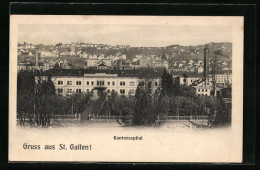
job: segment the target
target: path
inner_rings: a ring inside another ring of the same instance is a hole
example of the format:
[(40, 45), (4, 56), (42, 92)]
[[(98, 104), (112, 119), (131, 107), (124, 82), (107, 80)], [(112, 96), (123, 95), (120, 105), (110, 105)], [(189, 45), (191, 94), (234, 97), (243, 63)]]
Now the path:
[(81, 116), (81, 120), (88, 120), (89, 118), (89, 114), (92, 114), (93, 109), (95, 102), (96, 101), (90, 100), (89, 100), (87, 105), (84, 111), (83, 111)]

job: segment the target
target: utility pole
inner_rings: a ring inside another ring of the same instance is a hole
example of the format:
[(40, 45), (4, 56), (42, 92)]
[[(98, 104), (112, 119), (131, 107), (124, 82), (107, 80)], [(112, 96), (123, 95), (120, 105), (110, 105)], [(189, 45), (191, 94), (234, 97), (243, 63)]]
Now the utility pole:
[(72, 100), (72, 116), (74, 114), (73, 111), (73, 98), (71, 98)]
[(212, 71), (213, 73), (213, 89), (214, 93), (213, 97), (215, 100), (216, 87), (215, 74), (216, 76), (215, 72), (216, 64), (216, 54), (214, 54), (214, 59)]

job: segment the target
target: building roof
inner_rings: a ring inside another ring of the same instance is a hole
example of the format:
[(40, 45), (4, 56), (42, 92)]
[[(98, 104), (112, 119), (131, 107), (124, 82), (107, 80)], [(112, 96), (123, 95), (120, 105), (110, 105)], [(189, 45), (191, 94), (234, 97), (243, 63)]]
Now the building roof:
[[(143, 69), (129, 70), (123, 70), (109, 69), (103, 70), (93, 69), (89, 68), (91, 69), (52, 69), (42, 72), (41, 75), (46, 76), (50, 75), (51, 76), (75, 76), (77, 77), (84, 76), (84, 74), (93, 74), (98, 73), (113, 74), (117, 74), (119, 78), (120, 77), (133, 77), (146, 78), (144, 77), (151, 78), (157, 78), (161, 77), (161, 73), (156, 72), (155, 70), (147, 69), (141, 70)], [(40, 73), (37, 74), (40, 75)]]
[(103, 63), (102, 63), (97, 66), (107, 66)]
[(175, 73), (173, 74), (180, 77), (189, 78), (187, 77), (194, 78), (203, 78), (203, 74), (201, 73), (186, 72), (177, 72), (179, 73)]

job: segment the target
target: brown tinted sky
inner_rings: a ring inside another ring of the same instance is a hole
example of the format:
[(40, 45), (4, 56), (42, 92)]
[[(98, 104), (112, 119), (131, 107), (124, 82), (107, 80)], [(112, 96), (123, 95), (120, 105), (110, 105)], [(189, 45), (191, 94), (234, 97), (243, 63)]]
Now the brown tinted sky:
[(132, 25), (97, 25), (91, 24), (87, 25), (83, 24), (74, 25), (64, 24), (23, 24), (19, 25), (18, 42), (25, 42), (36, 44), (42, 43), (43, 44), (55, 44), (59, 42), (65, 43), (76, 42), (96, 43), (114, 45), (148, 46), (164, 46), (176, 44), (183, 45), (198, 45), (213, 42), (232, 42), (232, 26), (216, 26), (204, 25), (206, 26), (188, 25), (184, 26), (180, 25)]

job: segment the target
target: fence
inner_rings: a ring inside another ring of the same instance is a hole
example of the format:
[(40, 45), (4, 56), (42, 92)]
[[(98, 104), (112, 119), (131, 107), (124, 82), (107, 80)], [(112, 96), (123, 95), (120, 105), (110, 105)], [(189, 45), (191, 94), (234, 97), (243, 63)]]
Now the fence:
[[(68, 115), (50, 115), (50, 119), (59, 119), (57, 120), (61, 119), (64, 120), (62, 119), (71, 120), (80, 120), (81, 115), (79, 114), (73, 114), (75, 115), (70, 114)], [(35, 119), (37, 115), (29, 114), (25, 114), (27, 115), (23, 115), (20, 117), (17, 115), (17, 120), (19, 120), (19, 118), (21, 118), (26, 121), (30, 120), (31, 119)]]
[(207, 120), (208, 118), (209, 117), (204, 115), (200, 115), (194, 116), (196, 115), (193, 115), (189, 116), (168, 116), (162, 117), (162, 119), (159, 118), (159, 120), (165, 120), (169, 121), (178, 120)]
[(93, 116), (93, 119), (99, 119), (97, 120), (106, 119), (110, 119), (114, 120), (119, 119), (125, 117), (123, 116), (108, 115), (99, 115), (97, 116)]
[[(208, 118), (208, 116), (202, 115), (198, 115), (196, 116), (193, 115), (189, 116), (170, 116), (160, 117), (162, 118), (158, 117), (159, 122), (161, 119), (161, 121), (168, 120), (166, 121), (181, 120), (207, 120)], [(108, 119), (116, 120), (117, 119), (123, 118), (126, 116), (118, 116), (110, 115), (112, 116), (104, 115), (100, 115), (98, 116), (93, 116), (92, 118), (97, 120)]]
[[(202, 115), (198, 115), (196, 116), (192, 115), (190, 116), (170, 116), (158, 117), (158, 120), (161, 121), (165, 121), (184, 120), (207, 120), (208, 118), (208, 116)], [(66, 120), (81, 120), (81, 114), (77, 114), (73, 115), (71, 114), (69, 115), (53, 115), (52, 114), (51, 119)], [(91, 118), (91, 120), (108, 120), (106, 119), (115, 120), (120, 119), (126, 117), (124, 116), (106, 115), (101, 115), (95, 116), (97, 115), (92, 115)], [(34, 115), (26, 115), (24, 120), (29, 120), (30, 118), (34, 118)], [(17, 117), (17, 121), (19, 118), (20, 117)]]
[(69, 114), (71, 115), (56, 115), (52, 116), (52, 119), (80, 119), (80, 115), (74, 114), (76, 115)]

